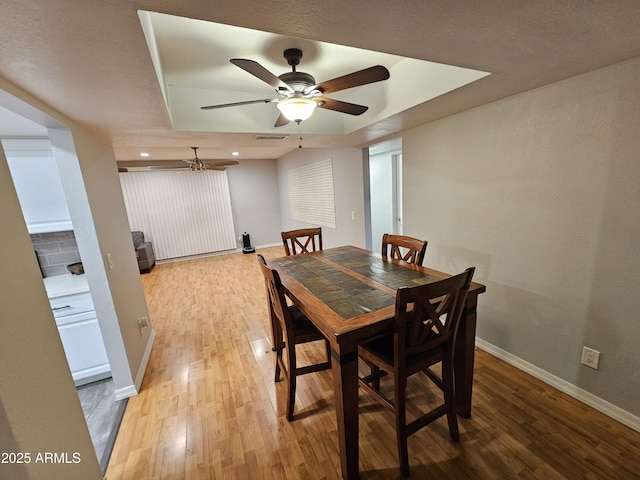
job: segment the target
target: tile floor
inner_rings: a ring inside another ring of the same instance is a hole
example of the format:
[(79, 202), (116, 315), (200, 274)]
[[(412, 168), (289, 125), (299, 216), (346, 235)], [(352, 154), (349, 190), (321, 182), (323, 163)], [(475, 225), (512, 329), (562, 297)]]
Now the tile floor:
[(116, 401), (113, 380), (109, 378), (78, 387), (77, 389), (87, 423), (100, 465), (104, 474), (107, 467), (126, 405), (127, 399)]

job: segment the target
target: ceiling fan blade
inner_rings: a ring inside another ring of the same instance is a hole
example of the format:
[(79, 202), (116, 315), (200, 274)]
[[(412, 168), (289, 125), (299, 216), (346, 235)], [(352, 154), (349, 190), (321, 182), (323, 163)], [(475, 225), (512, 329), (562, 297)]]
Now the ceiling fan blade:
[(279, 92), (283, 90), (292, 93), (295, 91), (287, 84), (260, 64), (252, 60), (244, 59), (231, 59), (230, 62), (248, 72), (269, 85)]
[(352, 115), (360, 115), (367, 111), (369, 107), (365, 106), (351, 103), (333, 99), (322, 97), (316, 97), (314, 98), (318, 103), (318, 107)]
[(170, 166), (162, 166), (152, 165), (154, 166), (150, 166), (146, 167), (147, 169), (152, 170), (190, 170), (189, 166), (182, 167)]
[(200, 107), (201, 109), (206, 110), (236, 106), (263, 103), (269, 103), (276, 102), (280, 99), (276, 98), (271, 98), (269, 99), (265, 99), (245, 101), (229, 103), (225, 104), (205, 106)]
[(240, 164), (238, 163), (240, 162), (233, 160), (218, 160), (214, 161), (206, 161), (204, 162), (207, 169), (211, 168), (220, 167), (226, 167), (236, 165)]
[(327, 94), (354, 87), (369, 84), (388, 79), (390, 76), (389, 71), (384, 66), (378, 65), (326, 81), (306, 89), (307, 93), (318, 89), (322, 94)]
[(289, 124), (290, 122), (281, 112), (274, 125), (274, 127), (280, 127)]
[(161, 166), (130, 166), (126, 167), (118, 167), (118, 171), (121, 173), (136, 172), (148, 172), (160, 170), (167, 171), (187, 171), (191, 169), (189, 167)]

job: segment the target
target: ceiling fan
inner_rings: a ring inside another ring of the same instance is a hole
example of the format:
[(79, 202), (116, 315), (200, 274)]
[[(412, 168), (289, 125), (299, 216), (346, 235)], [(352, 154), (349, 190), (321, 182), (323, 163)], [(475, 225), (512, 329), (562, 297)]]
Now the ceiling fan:
[(369, 110), (367, 106), (331, 99), (323, 95), (388, 79), (391, 75), (385, 66), (377, 65), (317, 84), (313, 76), (307, 73), (297, 71), (296, 67), (300, 62), (303, 54), (300, 49), (292, 48), (284, 51), (284, 56), (293, 71), (277, 76), (255, 61), (246, 59), (230, 59), (231, 63), (239, 67), (263, 81), (275, 89), (278, 97), (206, 106), (200, 108), (205, 110), (260, 103), (277, 103), (280, 114), (274, 126), (279, 127), (287, 124), (291, 121), (298, 123), (309, 118), (317, 107), (353, 115), (360, 115)]
[(194, 158), (190, 160), (166, 161), (121, 161), (117, 162), (119, 172), (145, 171), (160, 170), (188, 170), (196, 172), (203, 172), (207, 170), (225, 171), (228, 166), (238, 165), (239, 162), (234, 160), (203, 160), (198, 157), (197, 153), (198, 147), (191, 147), (194, 152)]

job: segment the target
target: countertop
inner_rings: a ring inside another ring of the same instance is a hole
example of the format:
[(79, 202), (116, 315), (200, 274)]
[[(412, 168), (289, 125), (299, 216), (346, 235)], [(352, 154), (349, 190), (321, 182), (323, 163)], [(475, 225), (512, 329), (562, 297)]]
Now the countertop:
[(50, 299), (67, 295), (88, 292), (89, 288), (85, 274), (79, 275), (65, 274), (63, 275), (59, 275), (47, 277), (43, 279), (47, 294)]

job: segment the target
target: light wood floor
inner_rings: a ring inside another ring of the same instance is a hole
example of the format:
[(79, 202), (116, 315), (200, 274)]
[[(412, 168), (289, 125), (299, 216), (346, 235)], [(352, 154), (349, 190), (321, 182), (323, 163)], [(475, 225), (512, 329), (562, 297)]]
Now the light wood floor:
[[(339, 479), (340, 473), (331, 370), (299, 378), (294, 422), (285, 420), (285, 383), (273, 383), (274, 360), (270, 345), (264, 285), (254, 255), (233, 254), (156, 266), (143, 280), (156, 339), (140, 394), (129, 401), (107, 472), (108, 480), (203, 479)], [(412, 478), (471, 479), (640, 479), (640, 434), (620, 424), (484, 352), (477, 349), (472, 418), (460, 420), (461, 442), (450, 442), (445, 418), (437, 421), (408, 439)], [(360, 447), (360, 479), (391, 479), (399, 477), (392, 416), (361, 392)], [(410, 397), (416, 405), (426, 405), (432, 398), (419, 380), (409, 383)], [(321, 347), (312, 345), (300, 352), (301, 359), (321, 356)], [(259, 250), (266, 258), (284, 255), (281, 247)]]

